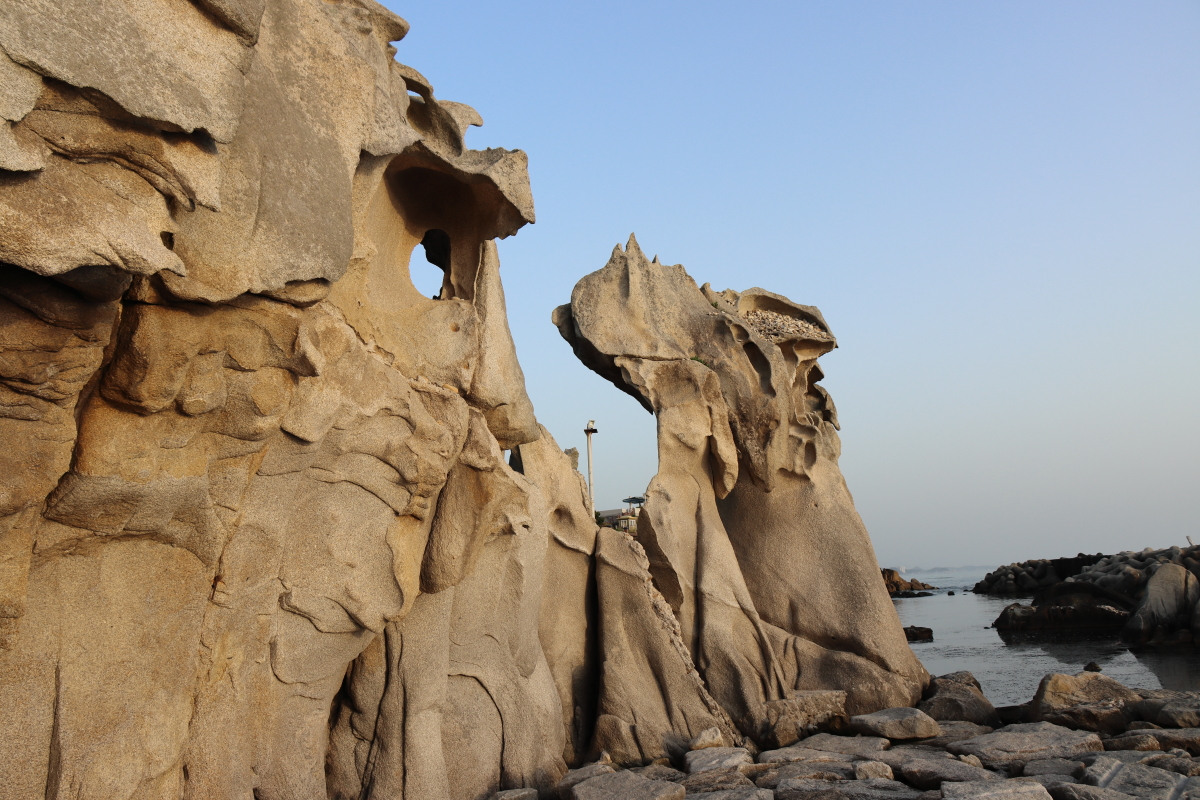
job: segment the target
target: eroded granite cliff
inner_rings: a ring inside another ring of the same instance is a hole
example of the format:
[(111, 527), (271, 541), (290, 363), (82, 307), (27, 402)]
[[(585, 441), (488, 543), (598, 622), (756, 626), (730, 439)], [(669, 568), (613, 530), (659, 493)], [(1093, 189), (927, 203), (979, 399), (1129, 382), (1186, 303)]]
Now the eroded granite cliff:
[[(534, 219), (524, 153), (465, 148), (464, 130), (483, 121), (469, 106), (438, 100), (428, 80), (392, 58), (408, 24), (371, 0), (30, 0), (0, 4), (0, 702), (0, 795), (66, 800), (129, 798), (460, 800), (518, 786), (552, 787), (569, 766), (605, 748), (627, 763), (677, 751), (688, 737), (715, 727), (734, 743), (759, 734), (772, 702), (796, 688), (855, 684), (857, 709), (915, 700), (924, 675), (871, 592), (881, 591), (869, 545), (836, 470), (831, 405), (807, 382), (831, 337), (776, 350), (743, 324), (742, 339), (692, 352), (674, 328), (646, 328), (637, 346), (611, 349), (631, 364), (625, 384), (659, 414), (665, 467), (653, 486), (645, 545), (595, 524), (581, 476), (535, 418), (508, 328), (495, 241)], [(424, 298), (409, 280), (409, 258), (426, 258), (445, 272), (439, 297)], [(733, 357), (803, 366), (780, 373), (706, 367), (683, 352), (719, 365)], [(712, 300), (773, 311), (782, 300), (751, 292)], [(610, 371), (605, 343), (577, 307), (581, 329), (601, 349), (588, 361)], [(859, 577), (869, 602), (839, 605)], [(786, 529), (761, 514), (797, 516), (804, 525)], [(771, 572), (781, 552), (802, 576)], [(820, 574), (822, 560), (836, 564), (837, 587)], [(779, 410), (799, 390), (802, 416)], [(715, 311), (692, 284), (690, 304)]]

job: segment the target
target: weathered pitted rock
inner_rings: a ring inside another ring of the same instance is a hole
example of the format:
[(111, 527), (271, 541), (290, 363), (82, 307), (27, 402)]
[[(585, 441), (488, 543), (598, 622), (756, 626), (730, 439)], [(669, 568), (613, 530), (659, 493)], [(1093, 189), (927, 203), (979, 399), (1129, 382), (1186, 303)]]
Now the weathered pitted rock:
[(905, 762), (901, 769), (904, 780), (920, 789), (936, 789), (941, 787), (944, 782), (967, 781), (977, 782), (982, 781), (999, 780), (998, 776), (986, 770), (955, 759), (912, 759)]
[(1200, 779), (1185, 777), (1177, 773), (1138, 763), (1127, 763), (1104, 757), (1092, 762), (1080, 776), (1082, 783), (1153, 800), (1172, 800), (1180, 790), (1200, 789)]
[(1068, 784), (1055, 787), (1049, 791), (1053, 800), (1135, 800), (1135, 796), (1113, 790), (1083, 785), (1075, 785)]
[[(753, 737), (763, 748), (772, 749), (789, 746), (801, 738), (843, 723), (847, 718), (845, 707), (847, 692), (839, 690), (798, 690), (785, 699), (769, 701), (764, 704), (765, 719), (759, 719), (757, 731)], [(746, 721), (747, 727), (754, 724), (750, 721)]]
[(833, 783), (808, 779), (793, 779), (780, 783), (775, 793), (776, 800), (838, 800), (918, 800), (922, 793), (900, 782), (884, 779), (872, 779), (849, 781), (840, 781)]
[(891, 780), (895, 777), (890, 766), (880, 761), (860, 761), (853, 764), (854, 769), (853, 774), (856, 780), (881, 779)]
[(706, 748), (701, 750), (691, 751), (686, 754), (685, 760), (688, 773), (697, 773), (715, 770), (719, 770), (754, 763), (753, 758), (745, 748)]
[[(845, 760), (843, 756), (855, 753), (845, 753), (835, 750), (826, 750), (804, 747), (802, 744), (776, 750), (766, 751), (759, 754), (758, 763), (781, 763), (827, 761), (840, 761)], [(872, 747), (864, 747), (862, 752), (873, 754), (883, 749), (877, 746)], [(847, 737), (836, 737), (840, 740)], [(874, 739), (870, 741), (879, 742)]]
[(869, 714), (855, 716), (850, 719), (851, 730), (866, 736), (877, 736), (889, 739), (920, 739), (938, 736), (942, 732), (937, 722), (923, 712), (915, 708), (906, 707), (886, 709)]
[(1049, 722), (1073, 728), (1113, 733), (1124, 731), (1128, 724), (1129, 716), (1126, 706), (1141, 701), (1141, 696), (1111, 678), (1099, 673), (1083, 671), (1073, 676), (1055, 673), (1046, 675), (1040, 683), (1030, 710), (1030, 719)]
[(1041, 784), (1030, 779), (1015, 779), (998, 781), (974, 781), (943, 784), (942, 798), (968, 798), (982, 800), (1045, 800), (1051, 796)]
[[(481, 120), (467, 106), (437, 101), (424, 78), (391, 58), (408, 24), (369, 0), (341, 5), (308, 0), (216, 0), (167, 4), (34, 0), (0, 8), (0, 168), (26, 172), (0, 174), (0, 544), (0, 786), (20, 797), (456, 797), (489, 793), (503, 786), (552, 786), (575, 754), (564, 740), (562, 695), (538, 637), (544, 565), (557, 493), (575, 473), (551, 462), (536, 484), (504, 463), (502, 452), (539, 437), (506, 324), (494, 240), (533, 220), (523, 153), (465, 150), (462, 130)], [(410, 255), (432, 230), (444, 235), (446, 286), (439, 301), (422, 297), (407, 278)], [(472, 759), (446, 759), (443, 747), (468, 748)]]
[(571, 800), (683, 800), (686, 792), (683, 786), (665, 781), (654, 781), (627, 771), (620, 771), (591, 778), (572, 787), (571, 792)]
[[(896, 613), (875, 570), (872, 548), (836, 465), (839, 449), (833, 403), (817, 382), (822, 375), (815, 359), (836, 345), (818, 311), (762, 290), (716, 292), (698, 287), (682, 268), (649, 261), (631, 236), (627, 249), (616, 248), (607, 266), (577, 283), (570, 304), (555, 309), (554, 322), (585, 364), (637, 399), (658, 418), (659, 472), (648, 490), (638, 529), (656, 584), (679, 620), (685, 643), (711, 694), (748, 735), (756, 736), (767, 721), (766, 702), (784, 699), (795, 689), (840, 688), (848, 691), (847, 710), (854, 714), (915, 703), (928, 678), (905, 641)], [(749, 313), (765, 311), (805, 323), (793, 327), (775, 325), (765, 337)]]
[(1011, 764), (1053, 758), (1071, 758), (1089, 752), (1103, 751), (1101, 739), (1094, 733), (1075, 731), (1047, 722), (1008, 725), (992, 733), (950, 744), (947, 748), (951, 753), (976, 755), (987, 768), (1006, 767)]
[(755, 783), (738, 771), (737, 765), (719, 769), (700, 771), (681, 780), (681, 784), (689, 795), (707, 792), (712, 792), (729, 789), (755, 787)]
[(968, 672), (960, 672), (934, 678), (925, 693), (925, 698), (917, 707), (937, 721), (965, 721), (994, 728), (1000, 726), (1000, 720), (993, 705), (983, 694), (977, 680)]
[(1179, 564), (1165, 563), (1154, 573), (1147, 583), (1144, 596), (1122, 632), (1123, 637), (1137, 645), (1147, 642), (1156, 635), (1161, 637), (1180, 629), (1191, 630), (1193, 612), (1200, 597), (1200, 582), (1194, 574)]
[(890, 746), (889, 740), (883, 737), (869, 736), (845, 736), (824, 733), (805, 738), (795, 749), (807, 749), (870, 757), (881, 751), (887, 750)]

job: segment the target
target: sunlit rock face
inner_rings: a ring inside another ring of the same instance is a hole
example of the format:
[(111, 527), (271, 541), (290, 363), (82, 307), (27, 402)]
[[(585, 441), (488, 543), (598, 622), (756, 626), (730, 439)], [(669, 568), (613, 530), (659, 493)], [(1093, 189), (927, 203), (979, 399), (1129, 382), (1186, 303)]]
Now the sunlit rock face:
[[(0, 573), (0, 784), (10, 797), (159, 798), (474, 797), (503, 785), (552, 784), (565, 769), (562, 704), (539, 640), (542, 576), (548, 536), (547, 499), (507, 464), (503, 452), (541, 437), (509, 335), (495, 241), (534, 219), (523, 152), (466, 149), (464, 130), (483, 121), (467, 106), (439, 101), (422, 75), (392, 59), (408, 24), (372, 1), (236, 0), (117, 2), (34, 0), (0, 7)], [(422, 297), (407, 276), (413, 249), (446, 273), (439, 298)], [(443, 758), (443, 743), (479, 753), (471, 762)]]
[(669, 605), (687, 651), (707, 691), (743, 734), (756, 738), (774, 718), (773, 702), (786, 701), (795, 690), (830, 688), (848, 691), (847, 709), (854, 714), (915, 703), (929, 677), (911, 651), (880, 576), (871, 544), (837, 464), (840, 448), (833, 400), (819, 384), (822, 374), (816, 359), (837, 346), (820, 311), (760, 289), (714, 292), (707, 284), (699, 288), (683, 268), (648, 260), (631, 237), (627, 250), (617, 247), (606, 267), (580, 280), (568, 305), (556, 309), (553, 321), (584, 363), (638, 400), (657, 417), (659, 470), (649, 487), (637, 531), (654, 585)]
[[(503, 788), (552, 788), (568, 768), (604, 749), (624, 764), (678, 753), (690, 738), (715, 727), (730, 744), (759, 735), (764, 706), (796, 687), (863, 685), (858, 708), (914, 699), (924, 673), (892, 640), (894, 623), (865, 584), (859, 603), (841, 604), (870, 549), (836, 469), (831, 404), (810, 382), (830, 338), (792, 339), (783, 350), (742, 324), (745, 336), (681, 358), (676, 328), (638, 330), (625, 386), (659, 412), (670, 468), (655, 481), (643, 543), (596, 525), (581, 475), (535, 418), (508, 327), (496, 242), (534, 219), (524, 153), (466, 148), (464, 130), (483, 121), (469, 106), (439, 100), (422, 74), (393, 60), (408, 24), (371, 0), (30, 0), (0, 5), (0, 709), (0, 795), (54, 799), (475, 800)], [(438, 297), (423, 297), (408, 277), (411, 258), (425, 258), (445, 273)], [(732, 302), (776, 314), (787, 301), (751, 291)], [(776, 541), (753, 533), (791, 514), (803, 524)], [(597, 352), (592, 362), (615, 376), (623, 367)], [(767, 571), (772, 559), (798, 568), (782, 577)], [(802, 413), (780, 411), (794, 393)]]

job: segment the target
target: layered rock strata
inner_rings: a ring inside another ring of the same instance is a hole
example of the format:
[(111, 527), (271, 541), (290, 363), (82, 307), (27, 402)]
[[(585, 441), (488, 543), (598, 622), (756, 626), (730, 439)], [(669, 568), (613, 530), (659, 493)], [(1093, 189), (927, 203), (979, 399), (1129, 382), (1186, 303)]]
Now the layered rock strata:
[[(699, 288), (682, 266), (647, 259), (632, 236), (626, 249), (616, 248), (606, 266), (577, 283), (570, 303), (555, 310), (554, 322), (582, 361), (656, 414), (660, 470), (651, 483), (638, 522), (638, 542), (645, 550), (649, 573), (678, 625), (682, 641), (708, 693), (746, 735), (756, 738), (770, 724), (772, 704), (787, 703), (795, 690), (829, 688), (846, 690), (851, 714), (916, 703), (928, 679), (912, 652), (879, 574), (871, 543), (836, 464), (840, 452), (835, 405), (821, 385), (817, 358), (837, 345), (819, 311), (762, 289), (716, 292), (707, 285)], [(660, 693), (650, 691), (643, 701), (655, 703)]]

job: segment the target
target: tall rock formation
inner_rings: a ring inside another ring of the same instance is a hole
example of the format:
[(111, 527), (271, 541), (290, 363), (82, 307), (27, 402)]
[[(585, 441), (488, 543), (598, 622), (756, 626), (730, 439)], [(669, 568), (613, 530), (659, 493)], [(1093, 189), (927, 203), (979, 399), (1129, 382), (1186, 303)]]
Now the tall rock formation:
[[(616, 247), (607, 265), (576, 284), (570, 303), (555, 310), (554, 322), (581, 360), (657, 416), (659, 469), (647, 492), (636, 534), (655, 588), (668, 603), (685, 646), (709, 694), (748, 737), (763, 738), (794, 691), (829, 687), (848, 691), (847, 709), (854, 714), (916, 702), (929, 677), (910, 649), (878, 571), (873, 549), (837, 464), (840, 452), (835, 405), (820, 384), (818, 357), (837, 346), (819, 310), (761, 289), (715, 292), (707, 285), (699, 288), (682, 267), (647, 260), (632, 236), (626, 250)], [(647, 702), (668, 702), (643, 682), (643, 697), (624, 705), (627, 721)], [(601, 626), (619, 610), (602, 607)], [(601, 704), (607, 701), (610, 684), (601, 688)]]
[[(688, 738), (715, 726), (732, 742), (745, 741), (789, 689), (865, 682), (858, 708), (911, 700), (924, 674), (893, 642), (893, 621), (873, 601), (879, 578), (862, 586), (867, 601), (839, 607), (841, 583), (819, 597), (801, 586), (853, 579), (870, 550), (833, 465), (824, 396), (808, 391), (802, 423), (782, 413), (783, 379), (680, 359), (635, 367), (628, 388), (661, 413), (667, 469), (656, 482), (647, 546), (595, 524), (581, 475), (536, 420), (508, 329), (496, 242), (535, 218), (523, 152), (465, 147), (465, 128), (483, 123), (471, 107), (437, 99), (427, 79), (393, 59), (408, 24), (371, 0), (25, 0), (0, 4), (0, 588), (0, 797), (58, 800), (319, 800), (483, 800), (500, 788), (553, 787), (569, 766), (604, 748), (626, 763), (678, 752)], [(742, 508), (806, 520), (779, 541), (761, 541), (735, 527), (764, 524)], [(779, 355), (749, 332), (736, 346), (755, 364), (799, 357), (811, 378), (813, 344)], [(425, 298), (409, 279), (410, 258), (424, 258), (444, 271), (439, 295)], [(809, 560), (807, 584), (762, 571), (779, 551)], [(647, 327), (636, 352), (677, 352), (679, 334)], [(810, 445), (797, 446), (763, 433), (775, 418)], [(820, 575), (820, 559), (830, 559), (838, 575)]]
[[(482, 796), (499, 786), (552, 785), (564, 769), (560, 697), (538, 637), (548, 516), (542, 491), (507, 465), (503, 452), (540, 436), (509, 335), (495, 243), (534, 218), (524, 153), (465, 148), (462, 134), (482, 121), (470, 107), (438, 100), (425, 77), (392, 59), (408, 24), (371, 0), (209, 0), (137, 3), (37, 0), (0, 6), (0, 481), (0, 795), (25, 798), (453, 798)], [(409, 258), (419, 244), (446, 276), (438, 298), (423, 297), (408, 278)], [(443, 742), (476, 753), (472, 759), (443, 759)]]

